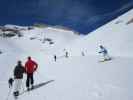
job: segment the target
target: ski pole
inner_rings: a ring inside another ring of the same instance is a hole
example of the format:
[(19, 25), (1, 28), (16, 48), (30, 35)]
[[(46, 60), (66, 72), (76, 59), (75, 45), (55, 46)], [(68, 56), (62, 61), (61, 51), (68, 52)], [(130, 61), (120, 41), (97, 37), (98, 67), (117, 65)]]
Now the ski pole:
[(8, 100), (11, 93), (12, 87), (11, 87), (8, 92), (8, 94), (6, 100)]
[(22, 81), (22, 91), (24, 91), (24, 81)]

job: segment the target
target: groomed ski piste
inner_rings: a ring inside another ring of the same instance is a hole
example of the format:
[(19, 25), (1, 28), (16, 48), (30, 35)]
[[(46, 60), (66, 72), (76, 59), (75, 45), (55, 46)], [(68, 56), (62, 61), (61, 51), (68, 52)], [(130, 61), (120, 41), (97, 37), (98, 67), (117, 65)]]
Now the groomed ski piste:
[[(23, 33), (23, 37), (17, 37), (17, 36), (10, 38), (6, 38), (0, 37), (0, 49), (3, 53), (0, 56), (0, 64), (1, 68), (0, 73), (0, 100), (14, 100), (13, 94), (13, 88), (10, 90), (8, 87), (8, 82), (9, 77), (13, 77), (13, 70), (18, 60), (22, 60), (23, 64), (24, 64), (28, 56), (30, 56), (39, 63), (39, 67), (34, 77), (35, 81), (35, 84), (39, 84), (44, 83), (48, 81), (53, 80), (53, 81), (43, 86), (32, 91), (26, 92), (19, 96), (17, 100), (131, 100), (133, 97), (133, 77), (132, 79), (133, 71), (133, 27), (133, 23), (127, 24), (133, 17), (133, 10), (130, 11), (112, 21), (96, 30), (96, 31), (92, 32), (86, 36), (78, 35), (74, 34), (74, 32), (57, 28), (50, 27), (40, 28), (35, 28), (31, 30), (27, 30), (21, 31)], [(98, 49), (100, 44), (104, 45), (108, 50), (109, 54), (112, 58), (112, 60), (105, 62), (98, 62), (102, 58), (98, 53)], [(21, 91), (22, 93), (26, 89), (25, 84), (26, 75), (24, 75), (23, 83)], [(48, 40), (44, 42), (44, 38), (50, 38), (55, 43), (50, 45)], [(67, 50), (69, 54), (69, 58), (65, 58), (65, 53)], [(53, 55), (57, 54), (57, 60), (55, 63)], [(85, 56), (82, 56), (81, 52), (84, 52)]]

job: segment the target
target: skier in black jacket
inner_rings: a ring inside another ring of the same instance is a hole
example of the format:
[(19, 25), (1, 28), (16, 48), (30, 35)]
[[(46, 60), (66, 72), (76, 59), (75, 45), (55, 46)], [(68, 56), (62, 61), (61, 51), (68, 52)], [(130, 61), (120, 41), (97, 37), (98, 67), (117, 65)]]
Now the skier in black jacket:
[(21, 88), (22, 81), (24, 72), (25, 72), (25, 69), (22, 64), (21, 61), (18, 61), (18, 63), (15, 68), (14, 71), (15, 87), (14, 96), (18, 96), (19, 95), (19, 91)]

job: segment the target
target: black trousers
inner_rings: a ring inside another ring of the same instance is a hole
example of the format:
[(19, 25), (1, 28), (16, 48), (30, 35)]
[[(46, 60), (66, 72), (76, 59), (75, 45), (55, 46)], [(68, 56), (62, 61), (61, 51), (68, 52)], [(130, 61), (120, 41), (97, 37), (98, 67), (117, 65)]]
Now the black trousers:
[(27, 78), (26, 83), (26, 87), (29, 88), (29, 86), (34, 84), (33, 73), (28, 74), (27, 72)]

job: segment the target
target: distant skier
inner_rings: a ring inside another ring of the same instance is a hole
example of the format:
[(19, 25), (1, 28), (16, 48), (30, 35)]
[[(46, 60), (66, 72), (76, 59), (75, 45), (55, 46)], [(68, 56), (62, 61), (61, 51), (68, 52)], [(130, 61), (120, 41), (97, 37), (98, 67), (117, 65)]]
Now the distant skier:
[(65, 53), (65, 57), (68, 58), (68, 52), (66, 51)]
[(0, 49), (0, 54), (2, 54), (2, 51)]
[(111, 60), (111, 58), (109, 57), (107, 49), (101, 45), (99, 46), (100, 48), (99, 54), (100, 52), (103, 56), (103, 61)]
[[(14, 91), (14, 95), (16, 98), (19, 94), (19, 92), (21, 88), (22, 83), (23, 75), (25, 71), (25, 70), (21, 62), (22, 61), (18, 61), (18, 63), (15, 68), (14, 71), (15, 87)], [(12, 80), (11, 78), (10, 83)]]
[(54, 55), (54, 61), (56, 62), (57, 57), (58, 56)]
[(34, 61), (30, 58), (32, 57), (28, 57), (28, 59), (26, 63), (25, 64), (25, 68), (27, 75), (26, 85), (28, 92), (30, 89), (30, 85), (32, 90), (33, 87), (34, 89), (34, 80), (33, 75), (36, 70), (37, 70), (38, 66), (38, 64)]
[(14, 79), (13, 78), (9, 78), (8, 82), (9, 86), (10, 89), (13, 85)]
[(83, 51), (81, 52), (82, 56), (85, 56), (85, 53)]

